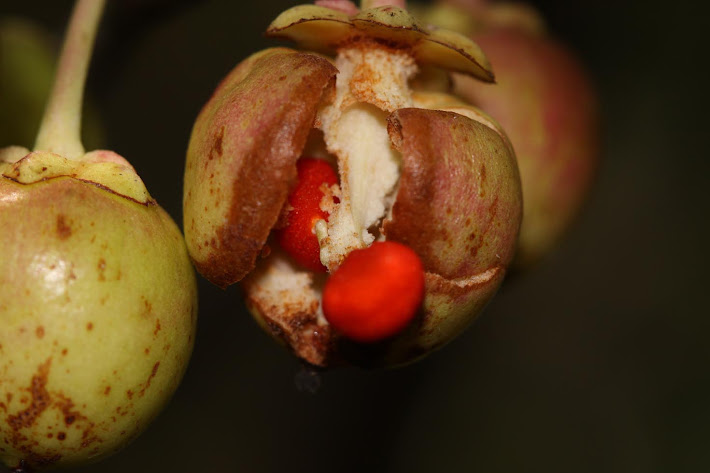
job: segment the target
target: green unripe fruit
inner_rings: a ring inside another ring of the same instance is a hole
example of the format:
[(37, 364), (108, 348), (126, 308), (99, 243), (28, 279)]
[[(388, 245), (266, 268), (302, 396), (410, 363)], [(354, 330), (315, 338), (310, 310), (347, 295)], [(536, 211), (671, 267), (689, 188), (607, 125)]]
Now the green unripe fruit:
[[(196, 310), (196, 286), (180, 232), (168, 215), (146, 194), (146, 200), (133, 199), (94, 182), (63, 174), (41, 177), (51, 171), (49, 162), (59, 162), (76, 170), (82, 166), (131, 176), (130, 166), (114, 163), (83, 164), (48, 153), (31, 153), (13, 165), (3, 164), (5, 171), (0, 179), (0, 221), (3, 231), (3, 249), (0, 260), (0, 460), (14, 467), (22, 460), (35, 467), (56, 463), (68, 464), (109, 455), (143, 430), (177, 387), (192, 349)], [(123, 190), (140, 191), (142, 186), (136, 176)]]
[(144, 430), (177, 388), (188, 362), (193, 345), (196, 322), (197, 298), (195, 277), (180, 231), (167, 213), (151, 197), (130, 163), (112, 151), (85, 152), (79, 138), (81, 96), (88, 58), (103, 2), (98, 0), (78, 0), (56, 78), (34, 151), (18, 146), (0, 149), (0, 224), (3, 230), (3, 247), (0, 256), (0, 462), (23, 471), (95, 461), (114, 453)]

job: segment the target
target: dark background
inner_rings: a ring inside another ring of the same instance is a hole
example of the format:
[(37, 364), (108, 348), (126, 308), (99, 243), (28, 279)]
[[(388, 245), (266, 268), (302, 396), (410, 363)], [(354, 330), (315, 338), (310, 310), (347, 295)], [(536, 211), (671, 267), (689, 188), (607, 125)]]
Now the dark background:
[[(221, 291), (200, 279), (200, 318), (195, 352), (183, 383), (166, 410), (143, 435), (118, 455), (79, 472), (282, 472), (403, 472), (446, 471), (515, 472), (710, 472), (710, 312), (707, 308), (708, 218), (708, 93), (706, 15), (697, 2), (601, 2), (537, 1), (553, 33), (574, 48), (587, 65), (600, 94), (604, 119), (603, 158), (594, 192), (581, 219), (558, 250), (530, 272), (507, 281), (484, 315), (457, 340), (418, 364), (391, 372), (344, 369), (323, 374), (316, 395), (298, 388), (299, 363), (269, 339), (248, 316), (236, 288)], [(184, 155), (192, 123), (219, 80), (248, 53), (276, 43), (260, 34), (280, 11), (296, 3), (284, 0), (238, 1), (117, 1), (109, 2), (88, 81), (88, 90), (104, 123), (106, 145), (132, 161), (153, 196), (180, 222)], [(61, 37), (71, 6), (70, 0), (3, 2), (0, 13), (28, 15)]]

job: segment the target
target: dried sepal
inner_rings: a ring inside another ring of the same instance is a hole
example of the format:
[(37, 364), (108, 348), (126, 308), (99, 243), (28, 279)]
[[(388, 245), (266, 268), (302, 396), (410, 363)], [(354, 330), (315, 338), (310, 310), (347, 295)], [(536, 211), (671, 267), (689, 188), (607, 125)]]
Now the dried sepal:
[(495, 77), (490, 63), (479, 46), (474, 42), (465, 36), (455, 32), (443, 29), (433, 29), (427, 37), (414, 46), (414, 54), (421, 63), (433, 65), (449, 71), (457, 72), (472, 76), (484, 82), (495, 82)]
[(405, 10), (392, 6), (383, 6), (360, 11), (357, 15), (350, 17), (343, 12), (316, 5), (300, 5), (287, 10), (277, 17), (267, 30), (267, 35), (292, 40), (304, 48), (314, 51), (332, 53), (354, 41), (358, 41), (365, 37), (408, 50), (421, 65), (430, 65), (469, 75), (485, 82), (494, 82), (494, 76), (490, 64), (481, 50), (476, 44), (465, 36), (455, 32), (439, 29), (430, 29)]
[(354, 28), (347, 14), (333, 9), (315, 5), (299, 5), (283, 12), (271, 23), (266, 32), (268, 36), (287, 39), (295, 42), (306, 50), (328, 53), (334, 51), (342, 41), (352, 35)]
[[(63, 177), (67, 177), (91, 184), (140, 203), (154, 203), (143, 182), (129, 163), (119, 155), (111, 151), (100, 150), (85, 154), (81, 160), (68, 159), (53, 153), (44, 151), (29, 152), (14, 162), (6, 162), (0, 163), (0, 172), (3, 177), (24, 185)], [(24, 148), (15, 147), (19, 149), (10, 150), (6, 153), (8, 159), (17, 159)]]

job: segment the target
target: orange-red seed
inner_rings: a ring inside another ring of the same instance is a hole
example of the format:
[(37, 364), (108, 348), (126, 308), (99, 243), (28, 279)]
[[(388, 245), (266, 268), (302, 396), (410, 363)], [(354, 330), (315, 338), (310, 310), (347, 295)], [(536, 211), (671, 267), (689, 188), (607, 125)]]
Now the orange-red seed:
[(277, 240), (281, 247), (298, 263), (311, 271), (320, 272), (325, 272), (326, 268), (320, 263), (320, 248), (314, 230), (315, 223), (321, 219), (327, 220), (328, 214), (319, 207), (324, 194), (320, 187), (324, 184), (331, 185), (338, 183), (337, 175), (331, 166), (324, 160), (302, 157), (297, 162), (298, 179), (296, 185), (289, 195), (288, 202), (291, 208), (286, 217), (286, 226), (276, 232)]
[(414, 251), (405, 245), (394, 242), (374, 242), (369, 248), (352, 251), (326, 282), (323, 293), (322, 303), (324, 314), (330, 325), (344, 336), (355, 341), (367, 343), (380, 341), (397, 334), (413, 319), (420, 307), (424, 296), (424, 271), (421, 261)]

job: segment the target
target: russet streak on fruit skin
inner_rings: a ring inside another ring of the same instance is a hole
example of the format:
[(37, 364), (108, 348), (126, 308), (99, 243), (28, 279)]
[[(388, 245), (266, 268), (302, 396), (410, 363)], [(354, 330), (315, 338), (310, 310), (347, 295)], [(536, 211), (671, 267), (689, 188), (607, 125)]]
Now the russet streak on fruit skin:
[(38, 367), (37, 374), (34, 375), (31, 382), (30, 392), (32, 399), (30, 406), (24, 410), (14, 415), (8, 416), (7, 421), (8, 425), (16, 432), (23, 428), (29, 427), (33, 425), (37, 417), (49, 406), (50, 400), (50, 396), (46, 389), (47, 380), (51, 363), (51, 358)]
[[(43, 466), (50, 466), (61, 459), (61, 454), (54, 452), (39, 454), (33, 452), (29, 438), (22, 433), (26, 430), (33, 427), (38, 417), (51, 406), (51, 397), (46, 387), (52, 361), (51, 357), (37, 367), (37, 372), (32, 378), (28, 391), (31, 397), (29, 406), (16, 414), (7, 416), (6, 422), (12, 431), (6, 439), (6, 444), (25, 453), (32, 464)], [(8, 396), (8, 404), (12, 397)]]

